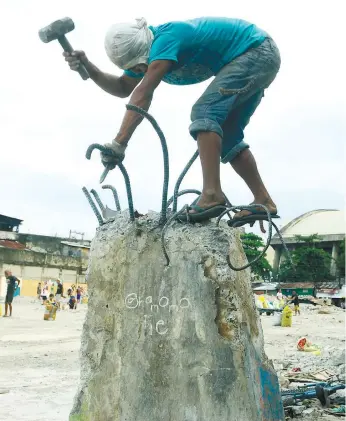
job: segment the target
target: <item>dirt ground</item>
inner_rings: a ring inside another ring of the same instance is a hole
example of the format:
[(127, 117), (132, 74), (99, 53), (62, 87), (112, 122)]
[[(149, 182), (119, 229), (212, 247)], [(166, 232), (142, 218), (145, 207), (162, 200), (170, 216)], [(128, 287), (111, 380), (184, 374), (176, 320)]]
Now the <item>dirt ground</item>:
[[(76, 311), (59, 311), (54, 322), (43, 321), (43, 306), (31, 299), (18, 298), (14, 305), (13, 318), (0, 318), (0, 420), (33, 421), (67, 421), (79, 378), (79, 355), (80, 337), (87, 306), (81, 304)], [(302, 315), (293, 318), (293, 326), (289, 328), (273, 327), (274, 316), (261, 316), (267, 354), (273, 361), (280, 375), (294, 367), (299, 367), (304, 371), (322, 368), (328, 368), (340, 372), (340, 354), (345, 347), (345, 333), (344, 312), (334, 308), (331, 314), (318, 314), (317, 310), (311, 310), (311, 306), (302, 306)], [(296, 343), (301, 336), (307, 336), (309, 340), (321, 346), (323, 354), (319, 357), (308, 353), (303, 353), (296, 350)], [(313, 420), (335, 420), (341, 418), (332, 416), (315, 416)], [(1, 302), (2, 310), (5, 306)]]
[[(43, 321), (44, 307), (38, 303), (26, 298), (21, 298), (13, 304), (13, 318), (0, 317), (0, 420), (33, 421), (67, 421), (79, 378), (79, 352), (81, 331), (87, 308), (87, 305), (81, 305), (75, 310), (59, 311), (55, 321)], [(4, 313), (3, 302), (1, 306)]]

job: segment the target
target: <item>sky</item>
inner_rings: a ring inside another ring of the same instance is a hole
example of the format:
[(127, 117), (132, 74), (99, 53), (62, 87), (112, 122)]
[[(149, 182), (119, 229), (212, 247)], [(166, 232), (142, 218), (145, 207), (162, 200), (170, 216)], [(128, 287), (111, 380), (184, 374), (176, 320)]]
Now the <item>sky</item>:
[[(108, 207), (115, 208), (111, 192), (100, 189), (99, 178), (103, 168), (97, 152), (89, 162), (85, 157), (86, 148), (92, 143), (106, 143), (112, 141), (120, 127), (128, 99), (120, 99), (106, 94), (90, 80), (84, 82), (77, 73), (71, 71), (62, 56), (62, 49), (57, 42), (41, 43), (37, 31), (55, 20), (69, 15), (75, 22), (75, 30), (67, 36), (74, 49), (83, 49), (91, 61), (104, 71), (120, 75), (120, 71), (107, 58), (103, 44), (105, 32), (111, 24), (144, 16), (151, 25), (204, 16), (223, 16), (246, 19), (265, 30), (274, 38), (280, 50), (282, 62), (280, 71), (245, 131), (245, 141), (249, 143), (267, 187), (278, 207), (282, 225), (303, 213), (315, 209), (344, 208), (345, 162), (345, 101), (342, 87), (345, 81), (343, 2), (339, 1), (299, 1), (255, 0), (204, 2), (175, 0), (173, 10), (162, 2), (132, 0), (128, 2), (101, 0), (94, 2), (63, 0), (52, 2), (40, 0), (1, 0), (0, 4), (2, 51), (0, 86), (0, 213), (24, 220), (19, 231), (49, 235), (68, 236), (70, 229), (86, 233), (85, 237), (91, 239), (98, 224), (82, 192), (82, 187), (95, 188)], [(161, 83), (155, 93), (150, 112), (156, 119), (166, 136), (170, 159), (170, 195), (178, 175), (198, 146), (188, 133), (191, 107), (208, 85), (209, 81), (193, 86), (179, 87)], [(141, 213), (160, 209), (163, 177), (163, 163), (160, 142), (149, 123), (145, 121), (139, 126), (130, 142), (124, 163), (130, 176), (135, 208)], [(243, 205), (251, 202), (252, 197), (247, 187), (228, 165), (222, 165), (222, 188), (233, 204)], [(117, 187), (123, 208), (127, 207), (126, 191), (120, 170), (113, 170), (105, 181)], [(180, 188), (202, 188), (200, 164), (196, 161)], [(179, 207), (192, 201), (194, 196), (184, 196), (179, 202)]]

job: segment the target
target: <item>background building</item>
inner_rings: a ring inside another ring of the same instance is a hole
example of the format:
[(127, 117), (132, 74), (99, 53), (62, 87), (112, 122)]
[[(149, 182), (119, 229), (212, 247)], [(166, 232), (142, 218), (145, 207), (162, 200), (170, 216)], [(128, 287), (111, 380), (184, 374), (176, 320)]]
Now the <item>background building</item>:
[[(56, 284), (57, 278), (61, 279), (66, 289), (72, 285), (85, 284), (85, 275), (87, 269), (90, 245), (90, 241), (86, 240), (80, 240), (73, 238), (64, 238), (31, 234), (19, 233), (19, 226), (22, 220), (10, 217), (4, 215), (0, 215), (0, 265), (0, 296), (6, 295), (6, 283), (4, 275), (5, 270), (11, 270), (15, 276), (21, 280), (21, 295), (26, 296), (36, 296), (36, 290), (38, 282), (49, 281), (52, 285)], [(86, 290), (86, 284), (82, 286)]]
[[(317, 234), (322, 238), (314, 245), (321, 248), (330, 254), (332, 258), (331, 265), (331, 275), (337, 275), (335, 262), (339, 255), (341, 242), (345, 240), (345, 212), (333, 209), (321, 209), (308, 212), (294, 219), (280, 230), (289, 250), (293, 250), (303, 244), (295, 238), (297, 235), (304, 236), (309, 236)], [(275, 253), (273, 261), (273, 273), (276, 274), (284, 257), (283, 248), (277, 233), (272, 237), (271, 245)]]

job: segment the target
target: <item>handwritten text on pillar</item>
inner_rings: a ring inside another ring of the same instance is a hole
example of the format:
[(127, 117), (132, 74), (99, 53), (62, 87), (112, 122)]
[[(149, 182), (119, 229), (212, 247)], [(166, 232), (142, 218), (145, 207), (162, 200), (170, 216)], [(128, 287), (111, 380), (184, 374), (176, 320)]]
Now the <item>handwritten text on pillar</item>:
[(188, 298), (184, 297), (175, 301), (171, 300), (167, 297), (163, 296), (154, 300), (152, 296), (142, 297), (139, 296), (135, 293), (130, 293), (125, 298), (124, 303), (127, 309), (134, 310), (142, 310), (145, 312), (143, 321), (145, 333), (151, 335), (156, 334), (161, 335), (165, 335), (169, 332), (168, 319), (174, 318), (176, 316), (182, 311), (186, 311), (186, 309), (191, 308), (191, 303)]

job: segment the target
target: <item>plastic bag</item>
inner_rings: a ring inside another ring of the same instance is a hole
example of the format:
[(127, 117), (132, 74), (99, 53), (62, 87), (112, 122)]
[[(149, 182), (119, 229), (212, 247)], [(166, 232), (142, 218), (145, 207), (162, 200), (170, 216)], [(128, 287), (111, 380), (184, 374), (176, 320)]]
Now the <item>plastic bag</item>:
[(288, 306), (286, 306), (283, 310), (282, 315), (281, 327), (291, 327), (292, 325), (292, 309)]
[(313, 344), (306, 339), (308, 338), (303, 337), (299, 339), (297, 344), (297, 348), (299, 351), (310, 352), (317, 356), (321, 355), (321, 351), (318, 345), (314, 344)]

